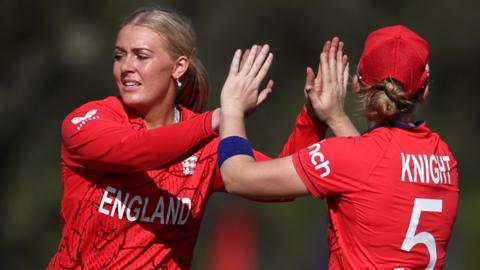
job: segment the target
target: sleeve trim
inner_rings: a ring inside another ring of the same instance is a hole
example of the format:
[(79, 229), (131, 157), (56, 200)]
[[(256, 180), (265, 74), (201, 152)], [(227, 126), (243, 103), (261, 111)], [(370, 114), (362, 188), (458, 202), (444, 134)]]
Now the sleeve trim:
[(318, 198), (323, 198), (322, 194), (319, 188), (317, 187), (309, 176), (300, 157), (300, 152), (296, 153), (293, 157), (294, 162), (294, 166), (298, 174), (312, 195), (313, 195)]

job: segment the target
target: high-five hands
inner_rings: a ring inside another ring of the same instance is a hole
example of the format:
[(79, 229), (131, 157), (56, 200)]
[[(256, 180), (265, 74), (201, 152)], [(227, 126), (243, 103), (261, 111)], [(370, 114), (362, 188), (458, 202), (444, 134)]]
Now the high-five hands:
[(260, 84), (265, 77), (273, 60), (273, 54), (269, 52), (269, 45), (260, 46), (254, 45), (242, 55), (241, 49), (236, 51), (233, 58), (228, 76), (223, 86), (221, 94), (221, 103), (222, 113), (245, 115), (252, 111), (266, 99), (268, 95), (272, 91), (273, 81), (270, 79), (265, 88), (259, 91)]
[(338, 37), (335, 37), (330, 41), (325, 42), (320, 58), (317, 75), (315, 76), (314, 72), (309, 66), (307, 69), (305, 89), (305, 93), (313, 108), (318, 119), (327, 123), (333, 119), (344, 113), (344, 101), (348, 79), (348, 57), (343, 52), (344, 43), (340, 41)]
[(358, 135), (357, 131), (344, 111), (344, 103), (349, 75), (349, 68), (348, 57), (343, 51), (344, 44), (337, 36), (326, 42), (323, 47), (316, 77), (314, 71), (308, 66), (306, 73), (306, 80), (304, 92), (307, 98), (307, 107), (311, 113), (313, 112), (317, 118), (327, 124), (337, 136)]

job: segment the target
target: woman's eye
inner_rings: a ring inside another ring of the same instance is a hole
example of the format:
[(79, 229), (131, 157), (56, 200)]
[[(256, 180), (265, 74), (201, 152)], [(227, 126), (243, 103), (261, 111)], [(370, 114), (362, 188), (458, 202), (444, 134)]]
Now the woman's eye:
[(122, 59), (123, 56), (120, 54), (115, 54), (113, 57), (114, 61), (118, 61)]
[(149, 56), (144, 54), (138, 54), (137, 57), (139, 60), (144, 60), (149, 58)]

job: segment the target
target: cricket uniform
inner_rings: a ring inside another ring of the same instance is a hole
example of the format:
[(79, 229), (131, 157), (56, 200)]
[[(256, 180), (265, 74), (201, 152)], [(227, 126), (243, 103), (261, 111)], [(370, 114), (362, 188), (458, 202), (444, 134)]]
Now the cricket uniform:
[(380, 125), (357, 137), (342, 137), (327, 139), (303, 149), (292, 157), (295, 169), (312, 195), (320, 199), (327, 199), (329, 218), (328, 238), (330, 254), (329, 269), (442, 269), (445, 262), (445, 253), (456, 217), (459, 187), (458, 182), (457, 162), (448, 147), (437, 134), (429, 130), (424, 123), (420, 123), (414, 128), (399, 124), (391, 126)]
[[(65, 118), (62, 127), (62, 172), (63, 192), (60, 211), (62, 234), (58, 249), (48, 265), (48, 269), (189, 269), (202, 218), (208, 199), (213, 192), (225, 190), (217, 164), (217, 151), (218, 139), (211, 125), (212, 112), (197, 114), (181, 107), (181, 122), (156, 129), (146, 129), (141, 116), (124, 106), (118, 97), (109, 97), (102, 100), (87, 103), (76, 109)], [(288, 155), (320, 139), (325, 134), (326, 126), (312, 122), (304, 108), (296, 119), (295, 127), (280, 155)], [(255, 151), (258, 161), (269, 158)]]

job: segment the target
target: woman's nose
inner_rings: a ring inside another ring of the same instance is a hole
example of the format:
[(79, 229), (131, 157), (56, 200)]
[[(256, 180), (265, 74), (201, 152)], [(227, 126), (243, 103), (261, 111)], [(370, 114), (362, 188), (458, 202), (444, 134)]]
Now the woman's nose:
[(126, 56), (122, 62), (121, 65), (121, 72), (126, 72), (134, 70), (134, 67), (133, 58), (129, 56)]

